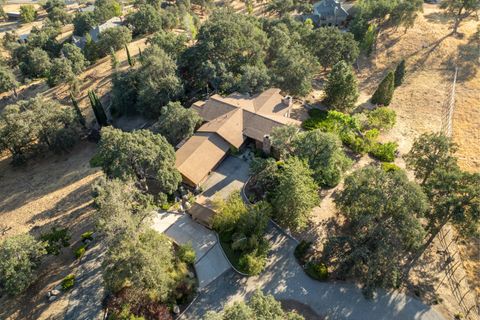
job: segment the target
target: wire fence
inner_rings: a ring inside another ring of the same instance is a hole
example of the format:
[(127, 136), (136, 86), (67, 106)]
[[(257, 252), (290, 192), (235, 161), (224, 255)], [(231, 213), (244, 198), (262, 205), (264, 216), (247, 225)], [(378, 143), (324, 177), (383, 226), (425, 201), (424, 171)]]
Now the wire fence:
[[(438, 239), (443, 251), (444, 269), (448, 283), (456, 300), (462, 311), (465, 319), (478, 319), (479, 312), (477, 296), (475, 291), (471, 290), (466, 277), (464, 264), (460, 254), (456, 245), (456, 240), (451, 233), (452, 229), (448, 228), (446, 232), (445, 228), (439, 231)], [(442, 131), (447, 137), (452, 137), (453, 133), (453, 119), (455, 108), (455, 101), (458, 67), (455, 67), (454, 71), (453, 80), (448, 91), (448, 95), (444, 107), (442, 119)]]

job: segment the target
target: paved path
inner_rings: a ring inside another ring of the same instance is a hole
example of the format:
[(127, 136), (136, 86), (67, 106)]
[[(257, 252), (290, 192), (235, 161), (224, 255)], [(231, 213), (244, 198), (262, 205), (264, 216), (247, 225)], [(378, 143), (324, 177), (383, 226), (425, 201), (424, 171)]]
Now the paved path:
[(75, 285), (71, 293), (66, 313), (64, 317), (65, 320), (90, 320), (103, 319), (103, 309), (102, 304), (104, 297), (104, 291), (101, 266), (105, 252), (105, 248), (101, 243), (97, 243), (96, 245), (86, 251), (85, 255), (82, 260), (77, 272), (76, 277)]
[(340, 282), (318, 282), (308, 277), (294, 258), (293, 253), (296, 243), (282, 233), (274, 226), (270, 224), (268, 236), (272, 244), (268, 265), (265, 271), (259, 276), (247, 278), (238, 275), (230, 269), (221, 276), (200, 291), (200, 295), (184, 315), (184, 319), (201, 319), (205, 312), (209, 310), (221, 310), (225, 304), (248, 297), (256, 288), (260, 288), (265, 292), (273, 294), (277, 299), (291, 299), (308, 305), (318, 314), (328, 319), (383, 320), (397, 320), (408, 319), (435, 320), (444, 319), (437, 311), (415, 299), (399, 293), (381, 293), (375, 301), (369, 301), (364, 298), (359, 288), (352, 284)]
[(193, 221), (189, 215), (166, 212), (157, 214), (154, 219), (153, 228), (158, 231), (166, 234), (180, 244), (191, 243), (196, 253), (196, 258), (195, 267), (199, 283), (199, 288), (204, 288), (226, 271), (230, 269), (231, 267), (222, 250), (214, 232)]

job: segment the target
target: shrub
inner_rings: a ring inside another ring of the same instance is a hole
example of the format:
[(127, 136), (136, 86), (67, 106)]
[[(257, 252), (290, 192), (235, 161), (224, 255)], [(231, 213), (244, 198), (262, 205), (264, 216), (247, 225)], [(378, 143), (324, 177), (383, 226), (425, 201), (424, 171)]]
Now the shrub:
[(379, 85), (377, 89), (373, 95), (371, 101), (374, 104), (388, 106), (390, 103), (393, 97), (394, 89), (394, 82), (395, 78), (394, 73), (393, 71), (389, 71), (389, 72)]
[(250, 254), (246, 254), (239, 259), (239, 266), (243, 272), (244, 272), (250, 275), (258, 275), (265, 268), (266, 262), (266, 256), (264, 255), (257, 255), (254, 253), (248, 253)]
[(306, 273), (315, 280), (324, 281), (328, 279), (328, 270), (325, 264), (316, 262), (308, 262), (305, 268)]
[(382, 162), (381, 165), (382, 170), (384, 170), (386, 172), (392, 172), (401, 170), (402, 169), (393, 163), (386, 162)]
[(75, 253), (75, 257), (78, 259), (80, 259), (85, 254), (87, 246), (85, 245), (80, 246), (78, 249), (76, 249), (74, 253)]
[(95, 232), (91, 231), (88, 231), (84, 233), (81, 235), (81, 239), (83, 243), (86, 240), (93, 240), (93, 233)]
[(393, 142), (389, 142), (382, 144), (383, 143), (378, 143), (374, 144), (374, 145), (370, 151), (370, 155), (379, 160), (385, 162), (392, 162), (395, 160), (395, 156), (398, 145), (397, 143)]
[(396, 119), (396, 115), (395, 111), (389, 108), (385, 107), (379, 107), (367, 113), (368, 128), (372, 129), (385, 130), (391, 129), (395, 125)]
[(194, 250), (192, 245), (188, 243), (180, 246), (178, 252), (178, 256), (180, 260), (188, 264), (194, 264), (196, 258), (196, 254)]
[(302, 263), (304, 263), (307, 256), (307, 254), (310, 248), (311, 248), (312, 242), (308, 241), (302, 240), (296, 247), (294, 251), (294, 256)]
[(75, 282), (75, 275), (73, 274), (71, 274), (67, 276), (62, 280), (61, 285), (64, 290), (68, 290), (74, 286)]
[(49, 232), (41, 235), (40, 240), (47, 243), (46, 248), (48, 254), (58, 255), (62, 247), (69, 247), (69, 241), (71, 237), (67, 228), (62, 229), (58, 229), (54, 226)]

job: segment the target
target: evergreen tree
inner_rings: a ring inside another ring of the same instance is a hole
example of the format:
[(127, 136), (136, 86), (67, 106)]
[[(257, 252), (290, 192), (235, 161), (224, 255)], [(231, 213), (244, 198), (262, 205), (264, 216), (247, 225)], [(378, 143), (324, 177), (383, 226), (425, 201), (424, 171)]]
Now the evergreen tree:
[(373, 95), (371, 101), (374, 104), (387, 106), (390, 104), (393, 97), (394, 90), (395, 88), (394, 84), (395, 80), (394, 72), (393, 71), (389, 71), (387, 75), (382, 81)]
[(403, 83), (406, 71), (406, 63), (405, 59), (402, 59), (400, 63), (397, 65), (394, 76), (394, 86), (395, 88), (400, 86)]
[(89, 91), (88, 94), (91, 105), (92, 108), (96, 119), (98, 124), (101, 126), (107, 126), (108, 124), (107, 117), (104, 110), (103, 106), (101, 102), (97, 96), (94, 91)]
[(326, 96), (325, 102), (334, 107), (337, 111), (347, 112), (354, 107), (359, 95), (358, 90), (358, 82), (352, 68), (345, 61), (339, 61), (333, 68), (330, 74), (329, 74), (325, 90)]
[(129, 64), (131, 68), (132, 67), (134, 66), (136, 61), (135, 58), (131, 57), (128, 46), (126, 45), (128, 44), (125, 44), (125, 48), (127, 56), (128, 64)]

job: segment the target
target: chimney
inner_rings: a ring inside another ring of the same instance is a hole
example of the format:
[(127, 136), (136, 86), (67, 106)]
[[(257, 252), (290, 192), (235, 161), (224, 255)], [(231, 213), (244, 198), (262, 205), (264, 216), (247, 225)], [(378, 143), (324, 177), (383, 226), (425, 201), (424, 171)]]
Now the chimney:
[(293, 102), (292, 101), (292, 97), (288, 95), (283, 98), (282, 99), (282, 103), (288, 106), (289, 107), (291, 107)]
[(269, 135), (264, 135), (263, 139), (262, 150), (266, 155), (269, 155), (271, 151), (271, 141)]

